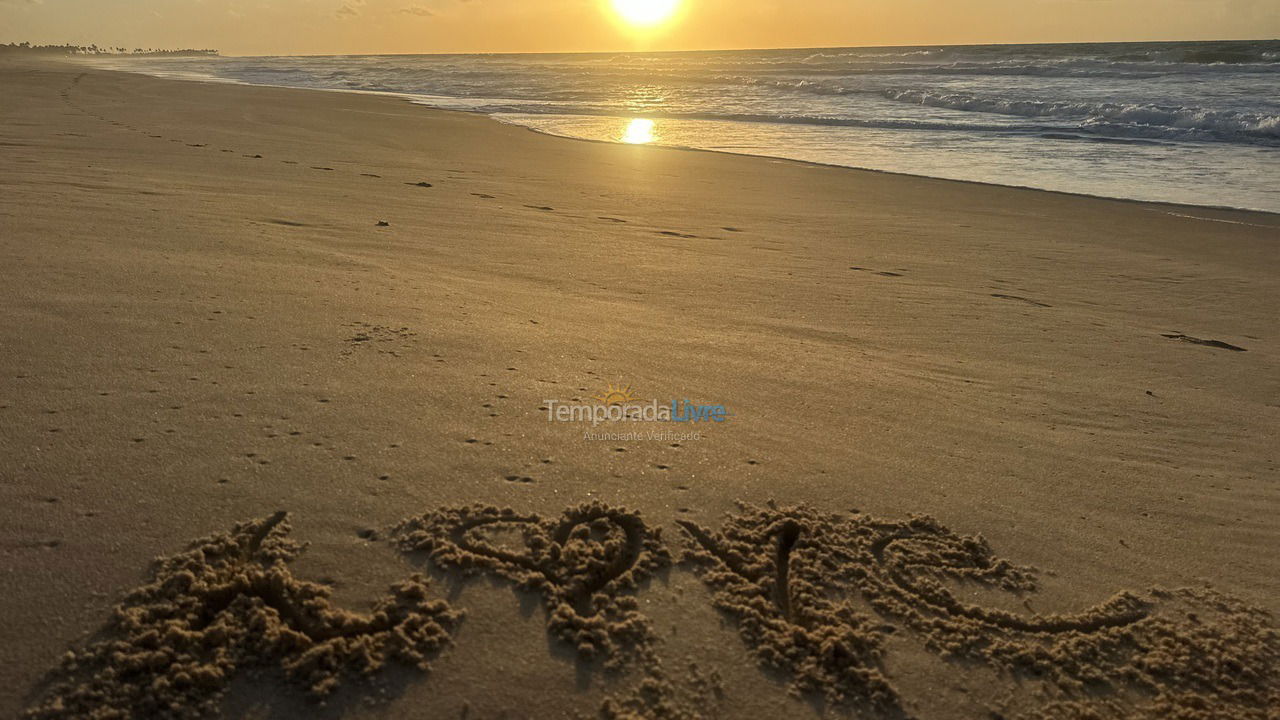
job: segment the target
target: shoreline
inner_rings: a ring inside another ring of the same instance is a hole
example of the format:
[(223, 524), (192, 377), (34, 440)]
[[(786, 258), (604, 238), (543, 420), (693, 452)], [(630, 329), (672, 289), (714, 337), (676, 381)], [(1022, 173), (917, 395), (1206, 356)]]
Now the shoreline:
[[(839, 164), (769, 155), (762, 155), (688, 146), (653, 143), (645, 146), (685, 151), (714, 153), (797, 163), (816, 166), (971, 184), (984, 186), (1031, 190), (1068, 196), (1146, 204), (1175, 208), (1254, 213), (1276, 220), (1277, 225), (1257, 225), (1261, 227), (1280, 227), (1280, 211), (1220, 205), (1208, 205), (1119, 197), (1051, 189), (1027, 185), (1017, 185), (965, 179), (948, 178), (909, 172)], [(353, 94), (395, 98), (434, 111), (459, 113), (484, 117), (492, 121), (515, 126), (535, 133), (562, 139), (613, 145), (626, 144), (616, 141), (579, 137), (551, 132), (515, 122), (509, 122), (485, 113), (434, 106), (426, 103), (420, 96), (399, 92), (359, 90), (336, 88), (315, 88), (247, 82), (239, 80), (210, 77), (189, 77), (156, 75), (147, 72), (95, 66), (97, 70), (136, 74), (154, 78), (204, 83), (227, 84), (255, 87), (270, 87), (283, 89)], [(632, 116), (602, 115), (598, 117), (626, 119)], [(92, 60), (73, 60), (67, 62), (93, 64)], [(282, 56), (287, 57), (331, 57), (327, 56)], [(331, 56), (336, 57), (377, 57), (373, 56)], [(278, 57), (274, 56), (234, 56), (239, 57)], [(1215, 218), (1200, 218), (1211, 221)]]
[[(606, 702), (629, 702), (642, 681), (672, 708), (746, 720), (843, 714), (814, 704), (826, 690), (850, 695), (852, 717), (879, 713), (860, 686), (839, 683), (862, 669), (905, 714), (935, 720), (1031, 714), (1047, 696), (1090, 701), (1041, 677), (1004, 671), (992, 656), (956, 662), (929, 649), (940, 630), (1037, 653), (1041, 631), (1091, 654), (1099, 626), (1144, 649), (1157, 629), (1187, 640), (1193, 669), (1274, 664), (1270, 650), (1227, 631), (1265, 627), (1280, 609), (1275, 436), (1280, 400), (1280, 261), (1272, 228), (1249, 211), (1205, 210), (1223, 223), (1182, 217), (1156, 205), (729, 154), (559, 140), (519, 127), (360, 93), (179, 81), (65, 64), (0, 64), (0, 258), (0, 505), (0, 551), (7, 557), (0, 715), (31, 707), (70, 650), (90, 669), (110, 655), (96, 642), (139, 587), (153, 610), (196, 607), (238, 633), (259, 618), (267, 636), (319, 647), (347, 627), (359, 642), (334, 644), (306, 683), (291, 675), (297, 645), (255, 646), (227, 683), (191, 645), (173, 666), (211, 680), (221, 716), (335, 720), (596, 715)], [(548, 401), (579, 406), (619, 392), (641, 403), (680, 400), (727, 419), (681, 427), (599, 425), (549, 418)], [(382, 656), (393, 636), (369, 630), (376, 602), (418, 594), (436, 605), (399, 603), (396, 617), (430, 633), (368, 682), (340, 671), (346, 661)], [(617, 560), (617, 582), (569, 567), (536, 592), (519, 544), (534, 558), (539, 537)], [(714, 586), (725, 537), (790, 592), (748, 596), (754, 584)], [(990, 624), (900, 593), (884, 570), (899, 558)], [(180, 581), (185, 567), (212, 585), (278, 582), (261, 616), (231, 613), (223, 596)], [(1131, 679), (1133, 666), (1045, 655), (1056, 670)], [(101, 695), (59, 685), (59, 697), (122, 703), (149, 686), (106, 682)], [(506, 552), (484, 554), (450, 543), (496, 517), (514, 524), (474, 534)], [(824, 656), (803, 638), (844, 638), (874, 652)], [(157, 636), (225, 642), (179, 616)], [(883, 604), (869, 605), (850, 578), (880, 577)], [(254, 562), (207, 563), (229, 539)], [(1137, 714), (1152, 687), (1109, 697)], [(850, 623), (807, 602), (843, 597)], [(1249, 705), (1254, 694), (1222, 698), (1206, 690), (1188, 701)], [(308, 697), (310, 683), (340, 688), (324, 707)], [(42, 719), (70, 720), (80, 706), (51, 703)], [(573, 531), (583, 523), (622, 542), (610, 547)], [(835, 657), (832, 674), (785, 657)], [(589, 598), (554, 579), (589, 577)], [(149, 625), (124, 645), (130, 653), (150, 643)], [(973, 567), (1001, 567), (997, 577), (964, 579)], [(587, 631), (600, 653), (565, 640)], [(807, 680), (819, 694), (797, 697), (790, 691)], [(289, 612), (295, 600), (323, 613)]]
[[(1274, 219), (1277, 224), (1271, 225), (1188, 215), (1174, 215), (1191, 219), (1248, 225), (1255, 227), (1280, 229), (1280, 212), (1228, 206), (1204, 205), (1147, 200), (1056, 190), (1025, 185), (1016, 185), (941, 177), (914, 173), (838, 164), (768, 155), (760, 155), (678, 145), (666, 145), (654, 143), (642, 146), (673, 150), (731, 155), (819, 167), (840, 169), (930, 180), (968, 184), (977, 186), (1032, 191), (1065, 196), (1154, 206), (1153, 210), (1160, 208), (1219, 211), (1260, 215), (1264, 219)], [(561, 139), (610, 145), (626, 145), (621, 142), (563, 135), (512, 122), (493, 119), (537, 134)], [(422, 105), (432, 110), (490, 117), (479, 113)], [(291, 88), (305, 90), (310, 88)]]

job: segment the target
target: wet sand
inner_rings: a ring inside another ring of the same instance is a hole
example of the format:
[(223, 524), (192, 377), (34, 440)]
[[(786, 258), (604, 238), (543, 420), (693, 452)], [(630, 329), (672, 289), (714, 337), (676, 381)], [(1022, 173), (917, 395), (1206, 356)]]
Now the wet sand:
[[(1124, 202), (708, 153), (569, 141), (392, 98), (159, 80), (61, 64), (0, 64), (0, 294), (0, 544), (5, 581), (0, 713), (55, 718), (171, 713), (176, 717), (433, 717), (922, 717), (1264, 717), (1277, 698), (1280, 537), (1276, 428), (1280, 404), (1280, 218), (1266, 214)], [(646, 402), (724, 405), (726, 422), (586, 424), (548, 421), (547, 403), (592, 402), (613, 387)]]

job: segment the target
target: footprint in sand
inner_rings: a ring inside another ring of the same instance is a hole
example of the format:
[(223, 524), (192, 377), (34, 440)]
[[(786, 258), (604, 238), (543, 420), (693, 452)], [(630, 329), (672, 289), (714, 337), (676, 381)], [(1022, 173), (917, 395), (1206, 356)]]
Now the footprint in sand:
[(405, 326), (386, 326), (360, 321), (349, 323), (355, 333), (345, 340), (351, 348), (342, 354), (350, 354), (351, 349), (358, 347), (374, 348), (378, 353), (399, 356), (400, 352), (410, 350), (417, 342), (417, 333)]

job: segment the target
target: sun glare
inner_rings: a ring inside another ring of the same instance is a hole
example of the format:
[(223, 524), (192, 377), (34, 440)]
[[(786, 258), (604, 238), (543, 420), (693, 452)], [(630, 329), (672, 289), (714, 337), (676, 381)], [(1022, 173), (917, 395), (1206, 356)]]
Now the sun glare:
[(631, 119), (620, 138), (621, 142), (629, 144), (647, 144), (656, 141), (655, 124), (653, 120), (644, 118)]
[(629, 25), (642, 28), (650, 27), (668, 20), (677, 10), (680, 0), (612, 0), (614, 11)]

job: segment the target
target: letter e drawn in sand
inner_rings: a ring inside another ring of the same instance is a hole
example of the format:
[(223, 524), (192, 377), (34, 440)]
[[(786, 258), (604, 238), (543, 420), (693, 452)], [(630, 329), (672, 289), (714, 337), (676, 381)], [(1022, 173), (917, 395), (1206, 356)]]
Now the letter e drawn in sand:
[[(683, 562), (697, 566), (717, 608), (737, 621), (739, 634), (761, 663), (790, 672), (796, 693), (821, 693), (829, 703), (861, 707), (892, 716), (905, 715), (903, 698), (882, 667), (888, 635), (895, 634), (957, 666), (977, 662), (996, 670), (1031, 706), (1002, 710), (1002, 716), (1111, 718), (1193, 716), (1197, 708), (1216, 707), (1227, 717), (1249, 717), (1280, 694), (1280, 638), (1266, 612), (1210, 590), (1124, 592), (1079, 613), (1046, 615), (1017, 613), (963, 603), (950, 588), (961, 583), (1018, 595), (1037, 590), (1034, 572), (995, 556), (983, 538), (959, 535), (924, 515), (894, 522), (859, 514), (822, 513), (803, 507), (780, 509), (742, 505), (714, 534), (689, 521), (678, 521), (689, 536)], [(1038, 683), (1044, 693), (1029, 693), (1027, 687)]]

